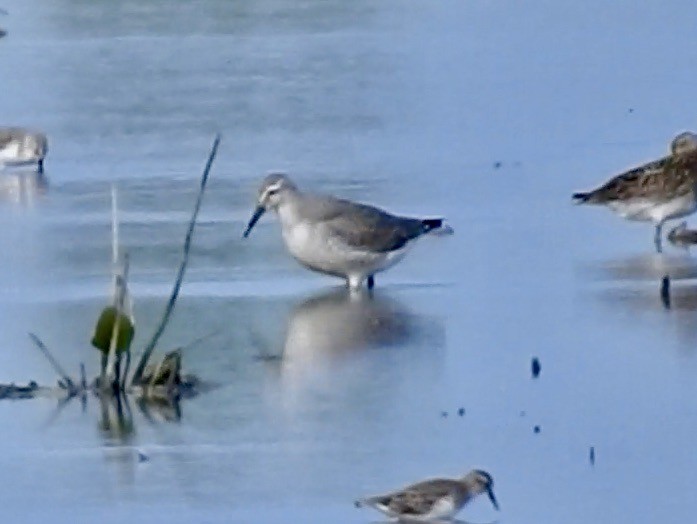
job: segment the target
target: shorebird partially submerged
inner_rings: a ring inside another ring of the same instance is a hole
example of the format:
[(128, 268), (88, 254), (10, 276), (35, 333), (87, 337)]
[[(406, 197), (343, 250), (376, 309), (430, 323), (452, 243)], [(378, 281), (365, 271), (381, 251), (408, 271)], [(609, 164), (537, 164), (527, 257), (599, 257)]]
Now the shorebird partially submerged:
[(43, 162), (48, 150), (48, 144), (46, 136), (42, 133), (17, 127), (0, 127), (0, 165), (5, 166), (14, 166), (30, 164), (37, 164), (37, 169), (41, 174), (43, 171)]
[(480, 470), (473, 470), (460, 479), (431, 479), (411, 485), (397, 491), (360, 499), (355, 502), (356, 507), (370, 506), (391, 518), (396, 518), (402, 520), (427, 522), (450, 519), (468, 503), (478, 495), (483, 493), (487, 494), (495, 509), (499, 509), (498, 503), (493, 492), (493, 479), (487, 472)]
[(661, 232), (663, 224), (667, 221), (687, 216), (697, 210), (697, 134), (685, 132), (676, 136), (671, 143), (669, 156), (650, 162), (625, 172), (613, 178), (598, 188), (588, 192), (574, 193), (573, 198), (576, 203), (603, 205), (608, 207), (622, 217), (629, 220), (653, 222), (655, 228), (654, 241), (657, 252), (661, 251)]
[(256, 208), (244, 233), (245, 238), (266, 210), (275, 210), (280, 220), (284, 242), (292, 256), (307, 268), (322, 273), (345, 278), (349, 287), (353, 289), (360, 288), (366, 280), (369, 288), (373, 287), (375, 274), (389, 268), (401, 260), (416, 239), (430, 232), (452, 233), (442, 218), (412, 218), (396, 216), (375, 207), (323, 195), (317, 195), (303, 192), (284, 174), (272, 174), (265, 178), (260, 189)]

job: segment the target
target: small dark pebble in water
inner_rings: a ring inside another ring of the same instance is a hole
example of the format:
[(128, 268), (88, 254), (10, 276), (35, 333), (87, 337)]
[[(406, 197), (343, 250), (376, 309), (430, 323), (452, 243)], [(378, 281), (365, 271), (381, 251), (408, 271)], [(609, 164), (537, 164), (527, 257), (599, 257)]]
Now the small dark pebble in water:
[(141, 463), (146, 462), (150, 460), (148, 456), (142, 452), (140, 451), (138, 451), (138, 462)]
[(500, 161), (496, 161), (493, 165), (494, 168), (496, 169), (500, 169), (502, 167), (503, 163)]
[(536, 379), (539, 375), (541, 370), (541, 365), (538, 358), (536, 357), (532, 358), (531, 367), (532, 377)]
[(595, 450), (593, 446), (591, 446), (589, 452), (589, 460), (591, 465), (594, 465), (595, 463)]
[(465, 410), (462, 406), (460, 409), (459, 407), (457, 414), (461, 417), (465, 415)]
[(665, 275), (662, 279), (661, 284), (661, 288), (660, 292), (661, 298), (663, 304), (666, 309), (670, 309), (671, 305), (670, 292), (670, 279), (668, 275)]
[(443, 418), (447, 418), (448, 416), (448, 412), (446, 411), (442, 411), (441, 413), (441, 417)]
[(541, 427), (539, 425), (535, 425), (537, 426), (534, 426), (533, 430), (535, 434), (539, 434), (541, 430)]

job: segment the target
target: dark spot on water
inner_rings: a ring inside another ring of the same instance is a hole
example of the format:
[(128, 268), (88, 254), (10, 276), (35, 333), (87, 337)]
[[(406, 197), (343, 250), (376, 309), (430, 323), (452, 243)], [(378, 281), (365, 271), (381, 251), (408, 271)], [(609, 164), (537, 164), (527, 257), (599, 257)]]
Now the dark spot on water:
[(526, 412), (523, 410), (521, 411), (520, 411), (519, 415), (520, 417), (524, 417), (526, 416)]
[(443, 418), (447, 418), (448, 416), (448, 412), (446, 411), (442, 411), (441, 413), (441, 417)]
[(141, 463), (146, 462), (150, 460), (148, 456), (142, 452), (140, 451), (138, 451), (138, 462)]
[(541, 369), (541, 365), (538, 358), (534, 357), (532, 360), (531, 365), (532, 378), (536, 378), (539, 376)]
[(535, 434), (539, 434), (541, 431), (541, 427), (539, 425), (535, 425), (537, 426), (534, 426), (533, 430)]
[(630, 107), (628, 110), (629, 113), (633, 113), (634, 111), (634, 109)]
[(457, 412), (460, 417), (464, 416), (465, 414), (465, 409), (462, 407), (460, 407)]
[(595, 450), (593, 446), (591, 446), (589, 452), (589, 461), (591, 465), (594, 465), (595, 463)]
[(665, 275), (662, 279), (660, 292), (661, 300), (665, 309), (670, 309), (671, 305), (670, 288), (670, 279), (668, 275)]
[(494, 169), (500, 169), (502, 167), (503, 163), (500, 161), (495, 161), (493, 165)]

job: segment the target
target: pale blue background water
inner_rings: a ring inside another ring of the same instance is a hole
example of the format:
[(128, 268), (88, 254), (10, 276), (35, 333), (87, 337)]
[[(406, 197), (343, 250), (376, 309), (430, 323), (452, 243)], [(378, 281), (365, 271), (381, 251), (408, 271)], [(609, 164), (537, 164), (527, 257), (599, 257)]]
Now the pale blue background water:
[[(0, 122), (43, 128), (50, 138), (46, 189), (26, 174), (2, 175), (0, 215), (0, 382), (55, 381), (51, 370), (25, 335), (36, 330), (73, 371), (82, 360), (94, 374), (97, 357), (88, 345), (92, 322), (108, 291), (108, 182), (117, 182), (121, 192), (124, 243), (130, 251), (140, 347), (151, 331), (172, 281), (200, 170), (215, 131), (224, 135), (201, 216), (189, 273), (164, 349), (210, 334), (203, 343), (185, 351), (185, 367), (221, 387), (184, 405), (181, 423), (147, 419), (132, 405), (135, 434), (123, 439), (100, 430), (100, 405), (91, 399), (85, 414), (74, 401), (55, 418), (55, 401), (1, 402), (0, 515), (20, 521), (291, 522), (370, 522), (376, 516), (351, 507), (353, 498), (438, 474), (458, 475), (477, 465), (493, 473), (503, 512), (496, 514), (485, 499), (474, 502), (459, 517), (475, 522), (690, 522), (695, 514), (697, 403), (697, 288), (689, 281), (674, 283), (673, 309), (665, 311), (658, 296), (658, 279), (668, 265), (694, 270), (689, 254), (671, 248), (663, 259), (651, 255), (651, 227), (625, 223), (603, 211), (571, 207), (570, 196), (635, 163), (661, 156), (674, 133), (693, 128), (697, 6), (692, 3), (429, 1), (207, 1), (184, 3), (149, 1), (5, 0), (7, 37), (0, 42)], [(457, 235), (424, 241), (403, 264), (379, 278), (375, 301), (347, 301), (336, 289), (337, 281), (305, 272), (285, 255), (274, 220), (265, 217), (249, 240), (240, 239), (261, 176), (272, 170), (288, 171), (305, 187), (379, 204), (397, 212), (447, 215)], [(540, 357), (543, 372), (536, 382), (528, 375), (531, 356)], [(135, 449), (150, 455), (150, 462), (138, 464)], [(589, 446), (596, 448), (596, 467), (588, 463)]]

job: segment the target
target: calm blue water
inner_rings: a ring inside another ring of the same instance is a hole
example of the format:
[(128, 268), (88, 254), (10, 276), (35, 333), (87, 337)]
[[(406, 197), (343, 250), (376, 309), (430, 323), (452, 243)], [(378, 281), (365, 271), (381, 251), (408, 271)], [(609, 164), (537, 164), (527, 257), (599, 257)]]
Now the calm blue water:
[[(7, 37), (0, 42), (0, 122), (45, 129), (50, 141), (46, 183), (24, 172), (3, 173), (0, 189), (0, 381), (54, 383), (55, 375), (25, 334), (35, 330), (75, 375), (80, 361), (96, 374), (98, 357), (89, 345), (90, 331), (109, 290), (109, 182), (120, 187), (123, 244), (131, 254), (138, 348), (149, 338), (169, 292), (201, 169), (215, 131), (224, 135), (202, 211), (187, 279), (171, 326), (161, 343), (163, 351), (208, 337), (184, 351), (184, 366), (218, 388), (183, 404), (179, 423), (170, 410), (143, 410), (133, 402), (120, 425), (113, 408), (91, 399), (84, 412), (76, 401), (58, 410), (53, 399), (1, 403), (0, 514), (22, 522), (123, 522), (372, 522), (378, 516), (352, 508), (354, 498), (436, 475), (457, 476), (476, 466), (491, 471), (502, 512), (497, 515), (486, 500), (477, 500), (459, 515), (470, 522), (690, 522), (697, 509), (689, 488), (697, 482), (697, 459), (692, 451), (697, 425), (697, 288), (692, 280), (676, 280), (671, 310), (664, 309), (658, 291), (662, 274), (693, 275), (696, 264), (689, 253), (670, 248), (662, 258), (652, 254), (651, 227), (623, 222), (602, 210), (571, 207), (570, 192), (586, 189), (628, 166), (663, 155), (673, 134), (694, 127), (695, 6), (685, 0), (638, 7), (634, 2), (535, 2), (524, 6), (482, 1), (204, 1), (194, 3), (56, 0), (5, 0)], [(287, 257), (274, 219), (265, 217), (248, 240), (240, 239), (262, 176), (273, 170), (287, 171), (304, 187), (370, 202), (400, 213), (447, 216), (456, 236), (425, 239), (403, 263), (379, 278), (375, 300), (345, 296), (335, 280), (308, 273)], [(533, 355), (543, 364), (539, 379), (529, 378)], [(591, 445), (597, 454), (594, 468), (587, 459)], [(139, 464), (138, 450), (151, 459)]]

